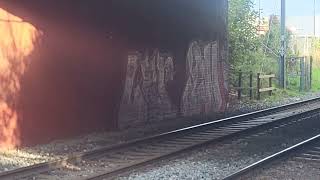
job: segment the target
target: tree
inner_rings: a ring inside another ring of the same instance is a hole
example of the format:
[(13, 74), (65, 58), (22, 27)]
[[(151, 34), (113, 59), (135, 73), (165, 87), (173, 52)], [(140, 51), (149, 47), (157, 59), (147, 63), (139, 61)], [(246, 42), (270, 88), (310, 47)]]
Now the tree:
[[(266, 35), (261, 38), (263, 38), (262, 42), (264, 46), (264, 51), (268, 57), (273, 57), (277, 58), (280, 52), (281, 40), (281, 27), (279, 17), (275, 15), (271, 15), (269, 21), (269, 30), (266, 34)], [(292, 34), (287, 28), (286, 31), (286, 49), (287, 57), (289, 57), (293, 55), (292, 51), (289, 47), (290, 42), (292, 38)]]
[[(258, 27), (259, 21), (257, 14), (253, 7), (254, 5), (252, 0), (229, 0), (229, 22), (228, 26), (229, 30), (229, 57), (232, 69), (237, 71), (242, 70), (246, 70), (256, 72), (271, 73), (277, 73), (278, 69), (278, 65), (280, 46), (280, 21), (278, 17), (274, 15), (270, 16), (269, 25), (269, 31), (264, 35), (258, 35), (257, 31)], [(287, 29), (287, 44), (289, 44), (291, 37), (291, 33)], [(287, 48), (287, 56), (291, 56), (292, 53), (288, 45)]]
[(254, 53), (258, 50), (259, 44), (259, 38), (257, 34), (257, 13), (253, 9), (253, 4), (251, 0), (229, 0), (229, 22), (228, 26), (229, 30), (229, 53), (230, 51), (229, 57), (232, 68), (238, 70), (244, 65), (253, 63), (253, 57), (257, 53)]

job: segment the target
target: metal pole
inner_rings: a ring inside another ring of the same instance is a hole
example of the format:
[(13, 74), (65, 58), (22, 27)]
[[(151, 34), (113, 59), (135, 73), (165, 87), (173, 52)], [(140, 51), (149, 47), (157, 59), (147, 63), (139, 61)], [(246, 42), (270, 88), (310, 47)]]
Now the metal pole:
[(285, 34), (286, 30), (285, 25), (286, 25), (285, 21), (286, 17), (285, 18), (286, 14), (285, 9), (286, 9), (285, 4), (285, 0), (281, 0), (281, 41), (280, 58), (280, 67), (279, 65), (280, 71), (279, 70), (280, 76), (280, 87), (282, 88), (286, 88), (285, 85), (285, 60), (286, 48), (286, 44), (285, 40), (286, 40)]
[(316, 0), (314, 0), (314, 38), (316, 35)]
[(261, 32), (261, 0), (259, 0), (259, 32)]

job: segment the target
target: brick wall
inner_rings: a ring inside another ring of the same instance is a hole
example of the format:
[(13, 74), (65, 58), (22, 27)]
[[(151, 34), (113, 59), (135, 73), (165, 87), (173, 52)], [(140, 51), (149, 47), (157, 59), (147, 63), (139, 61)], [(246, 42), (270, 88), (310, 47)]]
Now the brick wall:
[(123, 128), (136, 123), (149, 123), (155, 121), (159, 121), (177, 117), (181, 115), (186, 117), (194, 115), (203, 115), (214, 112), (220, 112), (224, 110), (226, 106), (227, 91), (226, 86), (227, 80), (225, 76), (226, 63), (221, 54), (225, 53), (225, 49), (220, 49), (219, 41), (213, 41), (205, 42), (200, 40), (191, 42), (188, 49), (185, 68), (186, 72), (186, 80), (184, 90), (182, 94), (181, 102), (177, 106), (169, 96), (170, 92), (168, 85), (183, 79), (174, 79), (177, 67), (174, 66), (175, 62), (174, 57), (164, 53), (160, 53), (158, 49), (147, 50), (143, 52), (130, 54), (128, 58), (127, 70), (125, 84), (119, 112), (119, 118), (118, 122), (120, 127)]
[(119, 123), (120, 127), (128, 126), (133, 123), (152, 121), (175, 117), (177, 113), (177, 108), (172, 103), (168, 95), (167, 86), (169, 82), (173, 80), (174, 71), (173, 58), (166, 54), (161, 53), (157, 49), (153, 50), (147, 50), (142, 53), (129, 54), (124, 92), (122, 98), (119, 114)]
[[(8, 95), (0, 97), (0, 143), (6, 146), (27, 145), (43, 143), (53, 140), (90, 132), (114, 129), (118, 126), (124, 127), (137, 123), (151, 123), (155, 121), (163, 121), (173, 118), (222, 111), (226, 105), (226, 59), (227, 45), (226, 26), (227, 0), (173, 0), (163, 0), (159, 1), (141, 0), (106, 1), (98, 0), (79, 0), (79, 4), (69, 1), (45, 1), (32, 0), (28, 1), (0, 1), (0, 7), (31, 24), (41, 33), (41, 37), (34, 45), (33, 51), (22, 58), (18, 58), (19, 62), (28, 62), (26, 66), (18, 66), (24, 69), (23, 73), (19, 74), (19, 78), (14, 77), (8, 80), (17, 80), (15, 84), (19, 91), (6, 93)], [(6, 83), (3, 79), (0, 83), (0, 89), (12, 90), (12, 83)], [(0, 41), (14, 45), (19, 42), (7, 35), (8, 41)], [(11, 65), (7, 67), (17, 67), (15, 61), (10, 61)], [(12, 96), (16, 97), (12, 103), (2, 103), (4, 101), (12, 100)], [(7, 49), (2, 47), (0, 51), (7, 53)], [(127, 54), (129, 50), (136, 50), (136, 52)], [(1, 69), (0, 76), (6, 75)], [(10, 24), (2, 27), (9, 28)], [(13, 50), (14, 54), (20, 51)], [(0, 58), (4, 59), (0, 52)]]

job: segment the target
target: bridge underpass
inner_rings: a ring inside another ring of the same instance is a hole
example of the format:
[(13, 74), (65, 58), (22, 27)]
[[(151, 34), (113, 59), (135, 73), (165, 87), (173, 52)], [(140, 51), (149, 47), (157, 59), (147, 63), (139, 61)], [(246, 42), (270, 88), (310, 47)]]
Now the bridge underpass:
[[(127, 127), (134, 124), (169, 120), (173, 118), (207, 114), (222, 111), (226, 108), (227, 94), (226, 70), (227, 66), (227, 32), (227, 0), (214, 1), (210, 0), (177, 0), (147, 1), (117, 0), (109, 1), (99, 0), (68, 2), (63, 0), (51, 1), (32, 0), (24, 1), (11, 1), (1, 0), (0, 7), (3, 11), (0, 24), (6, 34), (6, 43), (0, 43), (1, 55), (1, 64), (10, 64), (10, 66), (1, 66), (0, 73), (2, 80), (1, 85), (0, 146), (13, 146), (47, 142), (54, 139), (95, 131), (110, 130)], [(27, 24), (33, 27), (32, 37), (27, 37), (26, 31), (18, 31)], [(32, 41), (32, 51), (25, 53), (26, 40)], [(13, 84), (17, 86), (10, 88)]]

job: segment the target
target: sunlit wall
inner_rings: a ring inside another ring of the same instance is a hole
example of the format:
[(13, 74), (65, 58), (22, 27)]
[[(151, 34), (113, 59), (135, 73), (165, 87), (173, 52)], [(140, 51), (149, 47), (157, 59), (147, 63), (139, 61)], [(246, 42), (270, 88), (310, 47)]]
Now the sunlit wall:
[(19, 121), (21, 121), (19, 114), (19, 95), (21, 88), (21, 79), (27, 68), (29, 63), (28, 55), (32, 52), (39, 33), (35, 27), (27, 22), (25, 22), (21, 19), (0, 8), (0, 147), (10, 147), (20, 145), (20, 138)]

